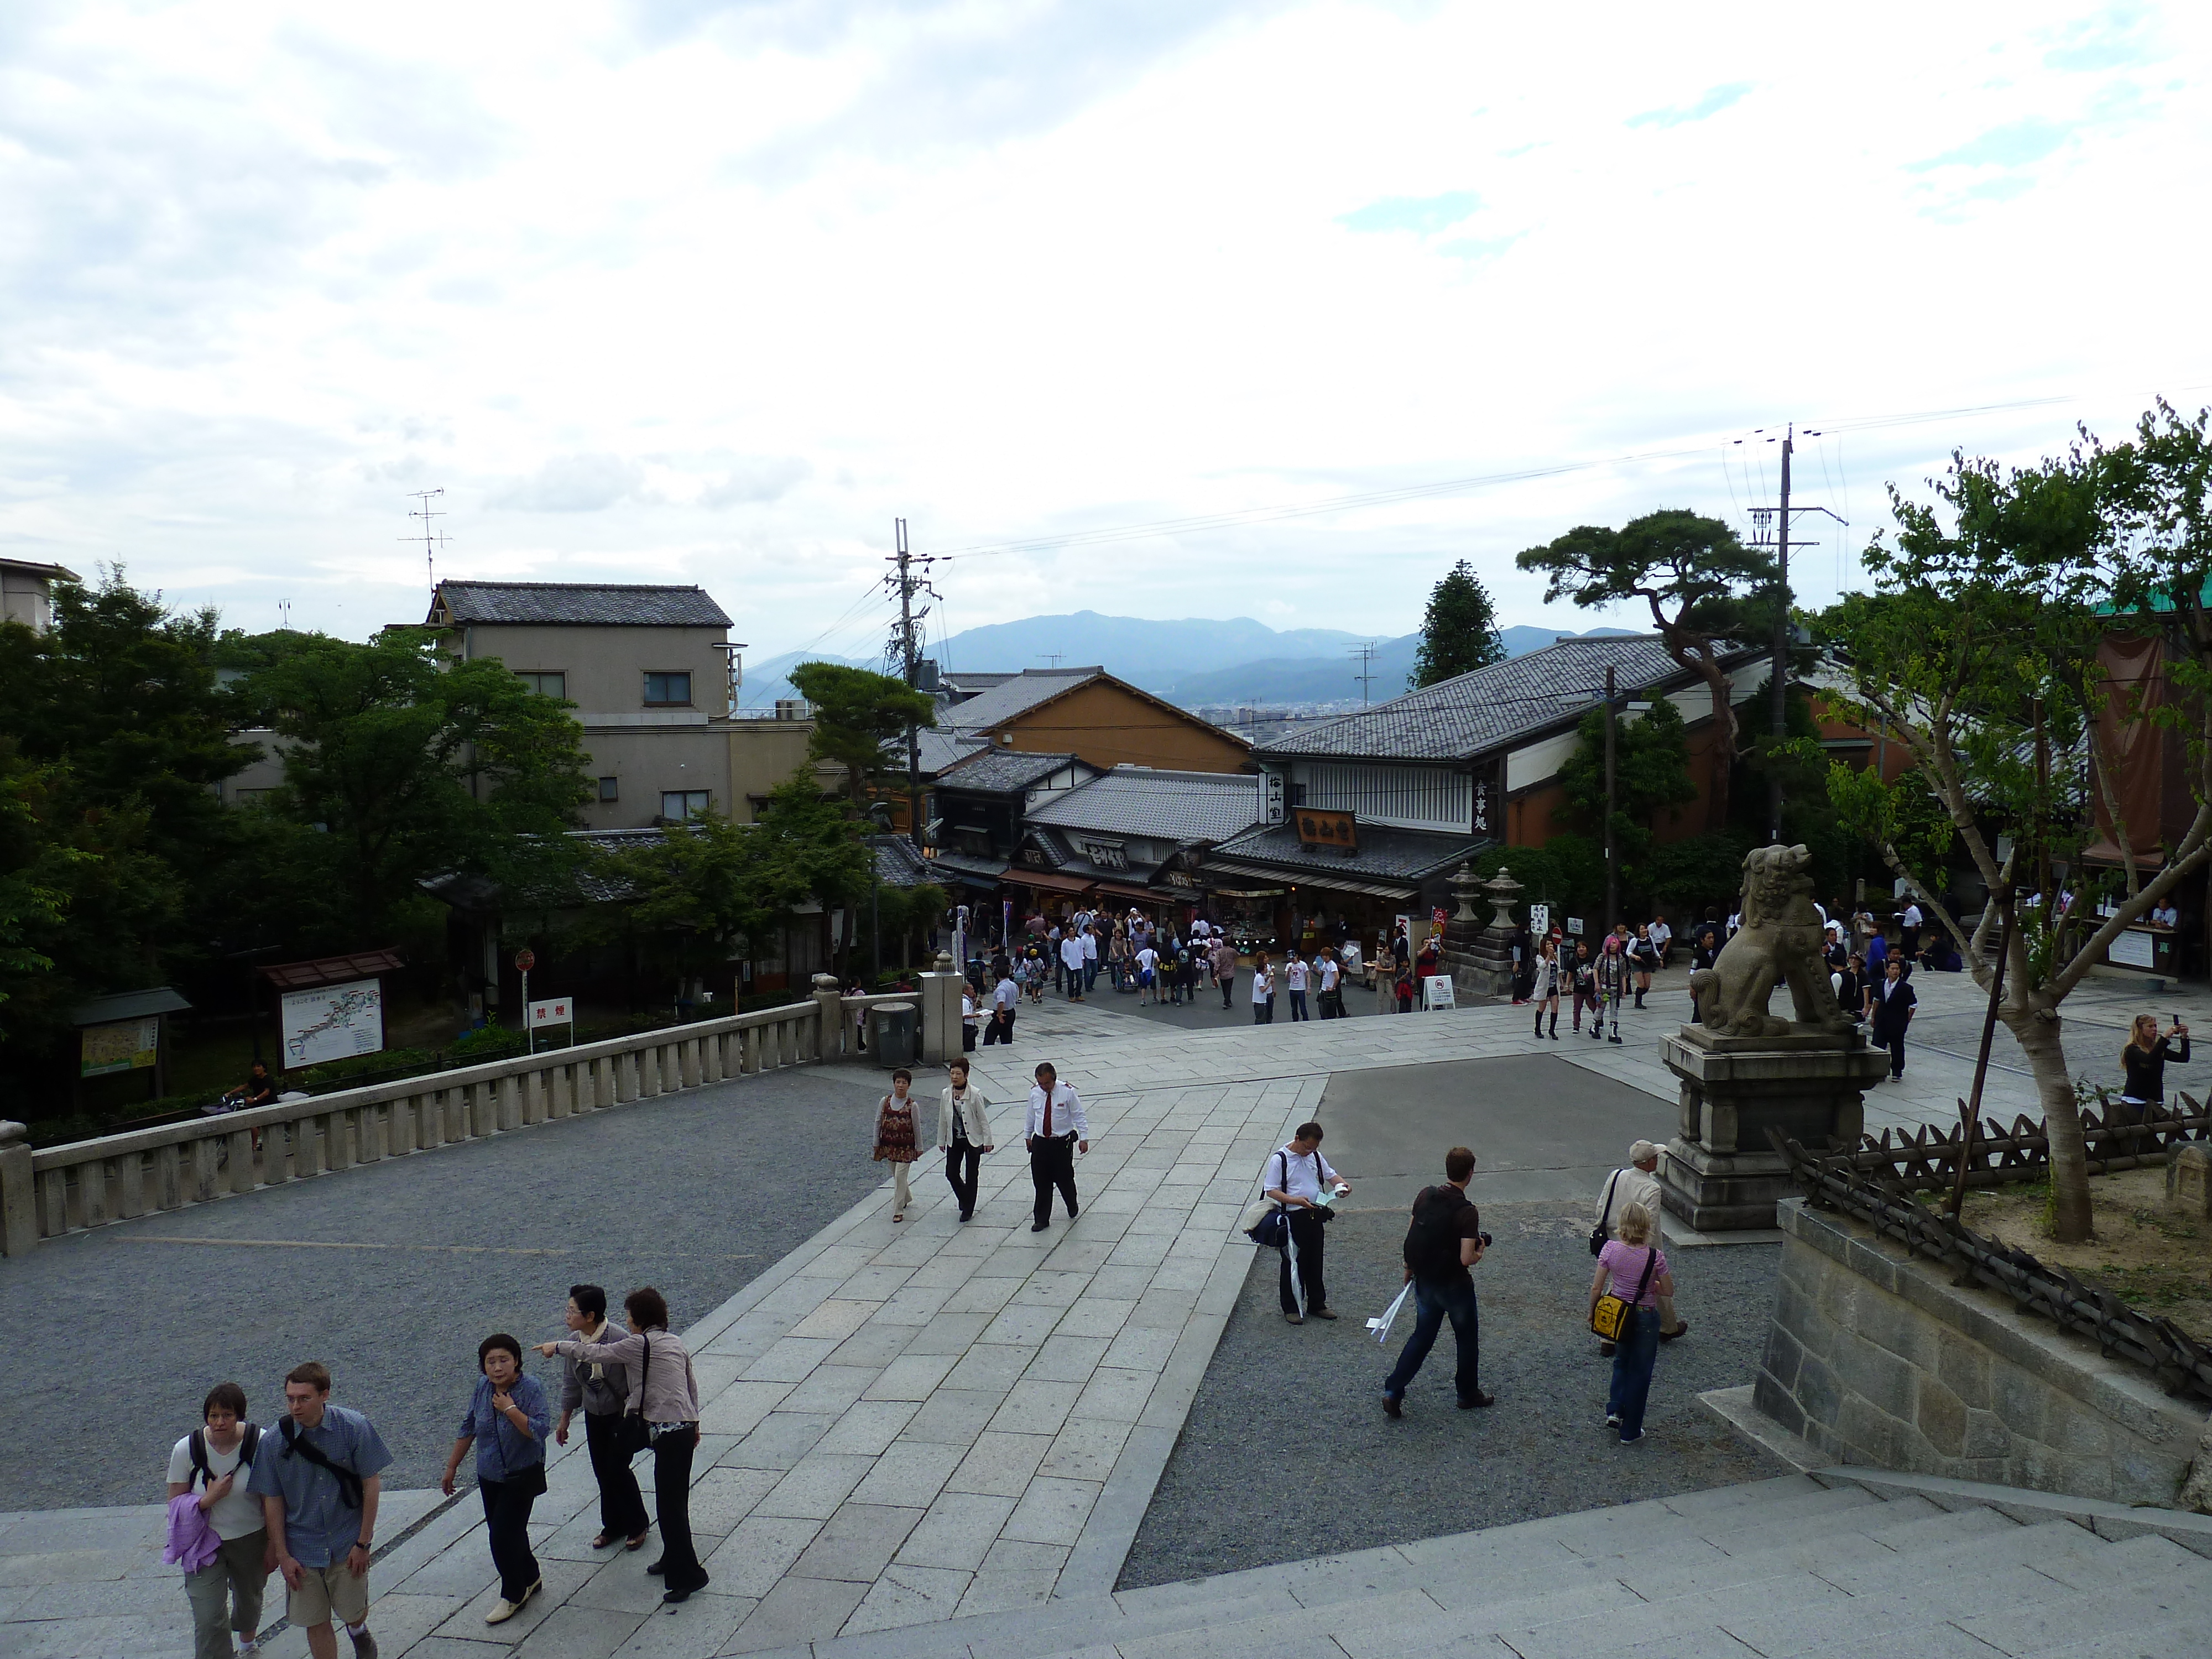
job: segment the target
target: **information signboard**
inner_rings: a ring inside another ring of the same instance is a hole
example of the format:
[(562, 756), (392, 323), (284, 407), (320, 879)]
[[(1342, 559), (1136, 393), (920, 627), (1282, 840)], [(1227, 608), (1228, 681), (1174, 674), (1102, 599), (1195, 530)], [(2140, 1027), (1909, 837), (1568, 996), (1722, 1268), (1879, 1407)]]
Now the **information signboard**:
[(1450, 977), (1444, 975), (1431, 975), (1423, 981), (1425, 1006), (1431, 1011), (1455, 1008), (1454, 982)]
[(94, 1077), (155, 1066), (157, 1059), (160, 1024), (158, 1015), (84, 1027), (82, 1033), (81, 1077)]
[(526, 1024), (532, 1030), (558, 1025), (573, 1025), (573, 1003), (567, 997), (532, 1001), (527, 1006)]
[(282, 1066), (295, 1069), (382, 1050), (385, 1046), (380, 980), (369, 979), (284, 994), (281, 1002)]

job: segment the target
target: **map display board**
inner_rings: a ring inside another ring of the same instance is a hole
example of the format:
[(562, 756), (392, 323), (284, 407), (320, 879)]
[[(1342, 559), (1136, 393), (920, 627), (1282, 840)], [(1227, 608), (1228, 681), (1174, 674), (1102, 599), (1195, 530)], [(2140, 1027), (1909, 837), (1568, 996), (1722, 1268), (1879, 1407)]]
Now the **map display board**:
[(369, 979), (283, 994), (281, 1018), (283, 1068), (296, 1069), (384, 1049), (380, 981)]
[(82, 1031), (81, 1076), (93, 1077), (155, 1066), (161, 1023), (157, 1015), (85, 1027)]

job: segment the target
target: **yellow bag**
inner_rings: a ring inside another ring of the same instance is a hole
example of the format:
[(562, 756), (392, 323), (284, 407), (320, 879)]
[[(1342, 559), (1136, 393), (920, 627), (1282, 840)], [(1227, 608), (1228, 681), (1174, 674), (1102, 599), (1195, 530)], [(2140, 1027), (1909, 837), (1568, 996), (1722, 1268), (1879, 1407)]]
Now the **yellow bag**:
[(1635, 1297), (1625, 1300), (1611, 1291), (1599, 1298), (1591, 1313), (1590, 1328), (1602, 1340), (1617, 1343), (1621, 1340), (1635, 1307), (1640, 1303), (1655, 1269), (1658, 1253), (1656, 1246), (1647, 1246), (1647, 1263)]

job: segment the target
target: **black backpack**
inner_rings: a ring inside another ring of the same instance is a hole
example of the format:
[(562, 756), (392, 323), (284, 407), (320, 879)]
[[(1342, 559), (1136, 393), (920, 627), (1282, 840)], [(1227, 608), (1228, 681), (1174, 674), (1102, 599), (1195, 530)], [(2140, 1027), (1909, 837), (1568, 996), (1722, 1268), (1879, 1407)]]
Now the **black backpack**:
[(1459, 1236), (1456, 1218), (1469, 1201), (1456, 1188), (1447, 1187), (1425, 1188), (1417, 1196), (1402, 1251), (1404, 1263), (1417, 1279), (1433, 1279), (1452, 1276), (1461, 1267)]
[[(187, 1442), (188, 1455), (195, 1479), (187, 1485), (210, 1486), (215, 1479), (209, 1459), (205, 1431), (204, 1427), (191, 1432)], [(260, 1426), (248, 1421), (244, 1426), (243, 1437), (239, 1449), (239, 1462), (235, 1473), (245, 1470), (253, 1462), (261, 1433)]]

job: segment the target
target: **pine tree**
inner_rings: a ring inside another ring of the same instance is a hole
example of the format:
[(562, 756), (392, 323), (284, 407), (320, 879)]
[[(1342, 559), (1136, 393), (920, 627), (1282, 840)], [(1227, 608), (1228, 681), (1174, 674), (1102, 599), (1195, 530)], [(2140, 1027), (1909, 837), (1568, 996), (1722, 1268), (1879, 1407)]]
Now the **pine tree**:
[(1493, 603), (1485, 586), (1463, 558), (1434, 586), (1426, 609), (1409, 689), (1420, 689), (1504, 659), (1506, 652), (1497, 626)]

